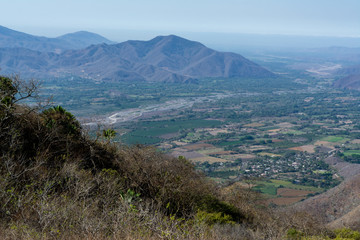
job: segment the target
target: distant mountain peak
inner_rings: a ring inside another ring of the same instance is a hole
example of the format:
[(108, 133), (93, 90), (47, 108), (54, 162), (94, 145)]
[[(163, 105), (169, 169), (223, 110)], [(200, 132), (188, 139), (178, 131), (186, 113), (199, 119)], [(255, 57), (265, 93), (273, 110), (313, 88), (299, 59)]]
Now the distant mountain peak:
[(66, 41), (72, 46), (78, 48), (82, 48), (85, 46), (104, 43), (108, 44), (112, 44), (116, 43), (105, 38), (98, 34), (93, 33), (86, 31), (80, 31), (76, 32), (67, 34), (57, 37), (57, 39), (65, 40)]
[[(0, 34), (3, 33), (3, 34), (6, 33), (21, 33), (21, 32), (14, 30), (8, 28), (1, 25), (0, 26)], [(24, 33), (23, 33), (21, 34), (26, 34)]]
[(17, 31), (7, 28), (3, 26), (0, 26), (0, 48), (26, 48), (37, 51), (46, 52), (57, 52), (66, 50), (71, 49), (81, 49), (86, 47), (92, 44), (96, 44), (105, 43), (112, 44), (115, 43), (97, 34), (85, 31), (81, 31), (64, 35), (56, 38), (51, 38), (36, 36), (29, 34)]
[(68, 35), (96, 35), (101, 36), (99, 35), (91, 32), (85, 31), (76, 31), (76, 32), (65, 34), (58, 37), (60, 37)]
[(171, 40), (174, 41), (183, 41), (190, 42), (194, 42), (196, 41), (192, 41), (182, 37), (172, 34), (168, 35), (161, 35), (157, 36), (151, 40), (149, 41), (157, 41), (155, 40), (160, 41), (166, 40), (171, 41)]
[(199, 42), (193, 41), (180, 37), (176, 35), (169, 35), (165, 36), (158, 36), (149, 41), (149, 42), (153, 42), (171, 44), (177, 44), (177, 45), (186, 47), (190, 45), (198, 46), (202, 46), (205, 47), (204, 45)]

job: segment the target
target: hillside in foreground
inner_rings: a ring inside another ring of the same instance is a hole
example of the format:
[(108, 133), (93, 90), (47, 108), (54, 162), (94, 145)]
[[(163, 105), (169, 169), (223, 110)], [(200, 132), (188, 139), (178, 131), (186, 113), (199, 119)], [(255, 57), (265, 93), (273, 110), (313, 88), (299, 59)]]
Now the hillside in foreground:
[(307, 211), (313, 215), (317, 217), (318, 221), (325, 223), (337, 228), (346, 226), (356, 229), (360, 229), (360, 220), (356, 217), (359, 212), (360, 208), (360, 201), (359, 197), (360, 191), (360, 175), (358, 174), (345, 180), (339, 185), (331, 189), (324, 193), (299, 203), (297, 207), (303, 211)]
[(257, 200), (258, 196), (247, 188), (232, 186), (222, 188), (216, 185), (194, 169), (193, 165), (184, 158), (174, 158), (163, 154), (152, 147), (136, 146), (131, 147), (112, 144), (111, 140), (115, 133), (110, 129), (104, 129), (95, 139), (91, 139), (82, 129), (75, 117), (60, 106), (40, 110), (17, 104), (22, 100), (36, 95), (36, 86), (32, 83), (25, 84), (15, 78), (0, 77), (0, 186), (0, 200), (1, 206), (0, 235), (6, 239), (199, 239), (304, 239), (308, 236), (315, 235), (320, 239), (335, 238), (337, 233), (339, 239), (358, 239), (358, 232), (344, 229), (339, 232), (333, 232), (320, 225), (304, 212), (279, 211), (273, 212), (269, 209), (259, 206)]

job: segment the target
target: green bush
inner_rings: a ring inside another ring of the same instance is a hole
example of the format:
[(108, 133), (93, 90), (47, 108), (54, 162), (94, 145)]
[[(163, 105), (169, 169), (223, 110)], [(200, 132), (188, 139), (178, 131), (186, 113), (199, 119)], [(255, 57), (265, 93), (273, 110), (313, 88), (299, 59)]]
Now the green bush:
[(304, 234), (301, 232), (293, 228), (290, 228), (287, 232), (287, 239), (292, 240), (299, 240), (303, 239)]
[(356, 240), (360, 240), (360, 233), (358, 231), (354, 231), (348, 228), (343, 228), (334, 231), (336, 235), (336, 238), (334, 239), (341, 239)]
[(195, 218), (195, 220), (202, 222), (204, 222), (209, 225), (220, 224), (235, 224), (231, 216), (220, 212), (209, 213), (209, 212), (199, 210), (196, 215)]
[(8, 107), (12, 104), (15, 99), (15, 95), (18, 91), (16, 87), (14, 85), (12, 79), (11, 79), (7, 77), (0, 76), (0, 101), (1, 105), (0, 106), (7, 107)]
[(57, 129), (58, 132), (65, 135), (75, 135), (79, 136), (81, 133), (81, 128), (80, 123), (76, 120), (74, 115), (64, 109), (63, 107), (59, 106), (55, 106), (43, 111), (42, 116), (44, 119), (44, 125), (50, 129)]

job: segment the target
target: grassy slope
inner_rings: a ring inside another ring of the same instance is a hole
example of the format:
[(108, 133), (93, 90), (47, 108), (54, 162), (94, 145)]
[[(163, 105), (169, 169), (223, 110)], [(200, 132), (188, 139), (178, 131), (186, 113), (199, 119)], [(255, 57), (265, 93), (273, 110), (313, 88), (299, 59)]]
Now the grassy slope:
[[(40, 114), (34, 113), (28, 108), (14, 105), (6, 108), (1, 105), (0, 120), (1, 131), (0, 146), (0, 201), (1, 207), (0, 233), (5, 237), (20, 239), (74, 239), (85, 238), (102, 239), (106, 237), (117, 238), (154, 238), (207, 239), (218, 238), (219, 234), (230, 237), (233, 233), (255, 238), (258, 215), (250, 203), (241, 206), (237, 204), (238, 199), (246, 202), (239, 189), (236, 193), (240, 198), (234, 199), (221, 195), (216, 186), (195, 170), (193, 165), (183, 158), (178, 159), (167, 156), (150, 147), (138, 147), (115, 146), (105, 139), (103, 141), (93, 140), (81, 132), (81, 127), (73, 116), (61, 108), (52, 108)], [(215, 224), (221, 224), (214, 230), (211, 226)], [(271, 217), (261, 210), (261, 215)]]

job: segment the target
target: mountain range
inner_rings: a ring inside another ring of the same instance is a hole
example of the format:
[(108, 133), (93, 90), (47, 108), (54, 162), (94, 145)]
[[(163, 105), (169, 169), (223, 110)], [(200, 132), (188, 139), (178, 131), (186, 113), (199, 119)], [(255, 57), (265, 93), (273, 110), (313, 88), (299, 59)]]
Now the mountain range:
[(219, 52), (211, 49), (198, 42), (192, 41), (173, 35), (156, 37), (148, 41), (128, 41), (116, 44), (112, 44), (106, 39), (98, 35), (86, 32), (80, 32), (69, 34), (56, 38), (50, 38), (38, 37), (10, 30), (2, 27), (0, 31), (1, 36), (0, 45), (0, 67), (4, 73), (19, 73), (24, 77), (36, 77), (40, 78), (53, 77), (76, 76), (97, 80), (108, 81), (132, 81), (193, 82), (200, 78), (216, 77), (233, 78), (241, 78), (274, 77), (274, 74), (262, 67), (238, 54), (227, 52)]
[(0, 27), (0, 48), (24, 48), (36, 51), (47, 52), (54, 52), (59, 53), (65, 50), (74, 49), (80, 49), (85, 48), (92, 44), (99, 44), (103, 43), (112, 44), (115, 43), (97, 34), (84, 31), (77, 32), (64, 35), (56, 38), (52, 38), (36, 36), (17, 31), (1, 26)]

